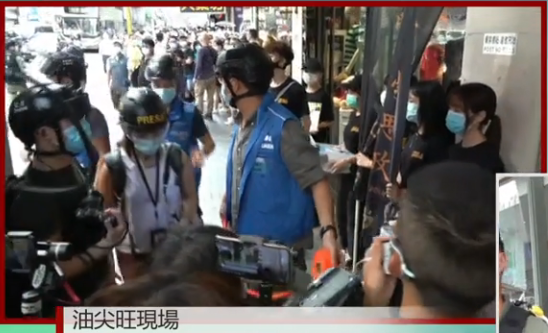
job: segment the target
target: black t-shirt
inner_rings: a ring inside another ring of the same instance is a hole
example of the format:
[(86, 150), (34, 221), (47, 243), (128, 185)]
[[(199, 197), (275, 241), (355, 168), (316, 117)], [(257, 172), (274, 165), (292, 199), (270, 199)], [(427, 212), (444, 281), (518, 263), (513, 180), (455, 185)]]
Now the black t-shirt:
[[(295, 115), (299, 119), (310, 114), (309, 109), (307, 101), (307, 94), (304, 87), (289, 76), (286, 81), (279, 86), (274, 88), (270, 86), (269, 92), (277, 97), (277, 102), (285, 107)], [(278, 96), (286, 87), (291, 84), (291, 86), (285, 90), (281, 96)]]
[(150, 82), (145, 78), (145, 71), (148, 64), (151, 58), (145, 58), (142, 62), (138, 69), (137, 84), (138, 87), (148, 87), (150, 86)]
[(198, 108), (196, 107), (194, 111), (193, 123), (192, 126), (193, 136), (198, 139), (203, 137), (209, 132), (204, 120), (202, 114)]
[[(350, 115), (348, 122), (344, 129), (343, 134), (343, 138), (344, 146), (347, 150), (353, 154), (357, 154), (359, 149), (359, 138), (360, 130), (361, 114), (353, 111)], [(350, 170), (351, 174), (355, 174), (357, 168), (355, 164), (352, 164)]]
[[(311, 118), (316, 117), (315, 113), (319, 113), (319, 119), (318, 123), (327, 122), (332, 122), (334, 119), (333, 104), (332, 99), (326, 92), (323, 88), (311, 93), (307, 92), (307, 98), (308, 106)], [(330, 128), (322, 128), (317, 131), (319, 132), (311, 134), (316, 142), (325, 143), (329, 143), (330, 137)]]
[(400, 165), (400, 173), (401, 179), (398, 185), (402, 188), (406, 188), (408, 177), (414, 172), (426, 165), (440, 162), (447, 159), (449, 149), (454, 142), (454, 137), (450, 135), (433, 136), (426, 139), (421, 135), (417, 133), (415, 133), (408, 138), (406, 143), (402, 150)]
[(453, 145), (449, 150), (449, 160), (474, 163), (494, 173), (500, 173), (505, 172), (505, 167), (498, 150), (497, 146), (487, 141), (481, 143), (472, 147), (464, 147), (460, 144)]
[[(22, 183), (35, 187), (52, 190), (59, 189), (56, 193), (32, 190), (21, 190), (16, 192), (15, 198), (7, 208), (6, 231), (32, 231), (36, 240), (44, 242), (60, 232), (62, 241), (71, 243), (75, 254), (81, 253), (100, 239), (102, 236), (76, 219), (75, 212), (87, 193), (88, 187), (85, 183), (80, 170), (75, 164), (62, 169), (51, 171), (45, 171), (29, 168), (23, 177)], [(69, 280), (70, 285), (81, 299), (87, 298), (104, 283), (110, 269), (107, 259), (94, 263), (93, 268), (75, 278)], [(9, 273), (6, 277), (6, 303), (7, 315), (14, 317), (20, 317), (20, 300), (22, 292), (30, 289), (30, 278), (25, 275)], [(43, 316), (55, 316), (55, 298), (67, 300), (64, 290), (60, 288), (49, 293), (49, 297), (44, 297)]]

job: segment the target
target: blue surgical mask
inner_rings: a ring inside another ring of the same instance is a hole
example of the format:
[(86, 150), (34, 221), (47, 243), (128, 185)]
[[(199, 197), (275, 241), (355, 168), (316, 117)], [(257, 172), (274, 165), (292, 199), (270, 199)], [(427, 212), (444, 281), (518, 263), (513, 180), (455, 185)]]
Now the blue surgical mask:
[(408, 102), (407, 107), (406, 117), (407, 121), (412, 122), (416, 124), (418, 124), (418, 103)]
[(350, 108), (357, 109), (359, 108), (358, 101), (358, 95), (348, 94), (346, 96), (346, 100), (347, 104)]
[(164, 104), (170, 104), (176, 96), (176, 89), (174, 88), (156, 88), (152, 90), (157, 93), (161, 98)]
[[(65, 149), (70, 152), (74, 154), (79, 154), (86, 150), (85, 146), (84, 141), (80, 135), (79, 130), (74, 126), (70, 126), (72, 127), (66, 128), (63, 132)], [(91, 126), (87, 120), (81, 120), (81, 126), (86, 136), (89, 138), (91, 137)]]
[(154, 139), (135, 139), (133, 140), (135, 148), (135, 149), (144, 155), (149, 156), (156, 154), (160, 147), (162, 143), (162, 140)]
[(457, 134), (462, 134), (465, 132), (466, 128), (466, 118), (464, 114), (453, 110), (449, 110), (446, 117), (446, 126), (452, 133)]

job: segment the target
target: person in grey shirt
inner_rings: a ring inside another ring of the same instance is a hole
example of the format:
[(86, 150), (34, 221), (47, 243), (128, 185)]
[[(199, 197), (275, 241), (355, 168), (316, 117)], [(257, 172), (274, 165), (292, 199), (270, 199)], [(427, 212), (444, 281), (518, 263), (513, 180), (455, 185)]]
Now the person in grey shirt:
[(92, 136), (92, 143), (98, 153), (100, 157), (109, 152), (111, 148), (110, 146), (109, 131), (107, 122), (102, 112), (93, 106), (88, 114), (88, 120), (91, 126)]

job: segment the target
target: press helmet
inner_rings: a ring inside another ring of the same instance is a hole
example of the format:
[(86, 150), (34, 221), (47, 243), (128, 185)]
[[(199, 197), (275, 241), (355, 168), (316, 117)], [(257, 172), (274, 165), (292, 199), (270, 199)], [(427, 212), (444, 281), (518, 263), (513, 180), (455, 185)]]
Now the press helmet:
[(165, 138), (168, 127), (168, 118), (167, 109), (159, 95), (155, 93), (152, 89), (145, 87), (139, 88), (132, 88), (122, 97), (119, 108), (120, 114), (120, 123), (125, 135), (133, 144), (135, 149), (146, 155), (151, 155), (157, 152)]
[[(244, 44), (242, 46), (227, 50), (219, 55), (216, 64), (216, 73), (218, 78), (226, 87), (230, 93), (231, 97), (230, 102), (231, 106), (235, 107), (237, 101), (245, 97), (267, 95), (274, 72), (274, 66), (267, 53), (259, 46), (255, 44)], [(247, 87), (248, 91), (240, 95), (236, 95), (230, 81), (232, 78), (241, 82)]]

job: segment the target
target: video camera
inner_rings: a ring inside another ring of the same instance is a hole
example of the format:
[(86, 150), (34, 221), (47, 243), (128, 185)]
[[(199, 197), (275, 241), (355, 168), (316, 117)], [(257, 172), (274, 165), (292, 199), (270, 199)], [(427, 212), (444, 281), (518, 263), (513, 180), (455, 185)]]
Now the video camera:
[(297, 296), (289, 300), (284, 306), (291, 307), (340, 307), (347, 306), (358, 307), (363, 306), (364, 293), (362, 285), (362, 278), (346, 270), (341, 268), (336, 267), (328, 270), (317, 279), (310, 284), (307, 291), (301, 296)]
[(69, 260), (73, 254), (71, 244), (63, 242), (46, 242), (36, 241), (32, 232), (26, 231), (12, 231), (5, 234), (6, 258), (6, 268), (11, 271), (18, 273), (32, 274), (42, 264), (48, 264), (57, 261)]
[[(44, 242), (36, 240), (32, 232), (26, 231), (14, 231), (9, 232), (5, 235), (6, 247), (6, 269), (12, 277), (18, 280), (25, 280), (21, 275), (28, 276), (30, 280), (31, 290), (21, 290), (21, 313), (23, 316), (42, 317), (42, 296), (48, 291), (56, 288), (64, 283), (64, 273), (56, 262), (70, 260), (73, 255), (72, 247), (69, 243), (61, 242)], [(11, 288), (18, 287), (7, 285)]]

